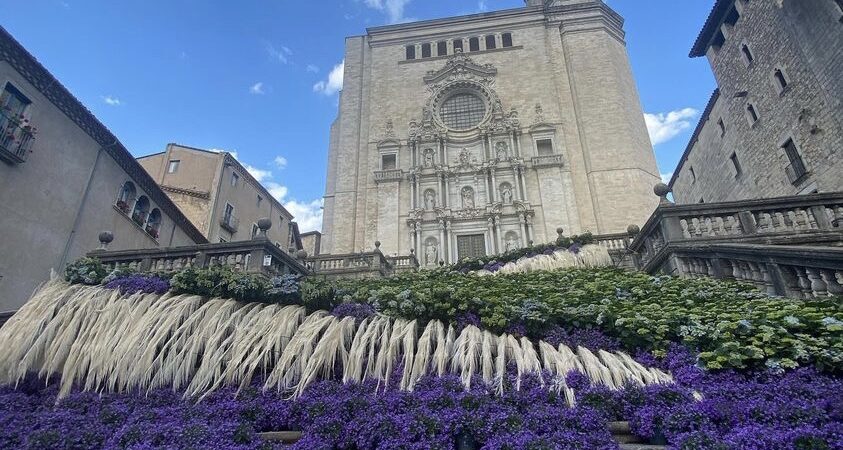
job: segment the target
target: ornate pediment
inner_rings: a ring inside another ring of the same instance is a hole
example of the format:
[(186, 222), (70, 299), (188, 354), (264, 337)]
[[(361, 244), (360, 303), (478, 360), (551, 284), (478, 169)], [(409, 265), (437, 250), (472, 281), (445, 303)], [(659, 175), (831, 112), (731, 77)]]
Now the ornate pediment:
[(475, 63), (470, 57), (458, 50), (446, 63), (444, 67), (437, 71), (429, 71), (424, 78), (424, 81), (429, 84), (437, 84), (443, 81), (453, 81), (465, 79), (480, 80), (489, 80), (497, 75), (497, 69), (490, 64), (482, 65)]

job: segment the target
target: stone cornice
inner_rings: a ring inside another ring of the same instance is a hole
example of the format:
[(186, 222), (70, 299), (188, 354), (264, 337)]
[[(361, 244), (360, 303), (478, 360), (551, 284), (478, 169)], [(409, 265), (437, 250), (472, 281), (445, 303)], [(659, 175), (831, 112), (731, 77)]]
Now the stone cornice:
[(188, 189), (165, 185), (160, 185), (161, 189), (165, 191), (189, 196), (206, 200), (210, 199), (210, 193), (206, 192), (202, 192)]
[(114, 160), (139, 186), (162, 211), (169, 217), (196, 243), (207, 243), (206, 237), (194, 226), (140, 165), (118, 139), (88, 110), (45, 68), (0, 25), (0, 61), (5, 61), (55, 106), (108, 153)]

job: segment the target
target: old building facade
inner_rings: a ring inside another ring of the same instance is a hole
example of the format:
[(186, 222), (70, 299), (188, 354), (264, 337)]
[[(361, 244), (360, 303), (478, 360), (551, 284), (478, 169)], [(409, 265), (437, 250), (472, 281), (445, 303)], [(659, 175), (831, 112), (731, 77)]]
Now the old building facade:
[(86, 109), (83, 105), (4, 29), (0, 28), (0, 220), (6, 235), (0, 240), (0, 317), (20, 307), (39, 284), (49, 279), (51, 270), (61, 272), (64, 266), (98, 247), (98, 234), (107, 230), (114, 234), (111, 250), (167, 247), (207, 242), (203, 236), (158, 187), (115, 136)]
[(843, 75), (843, 10), (838, 0), (787, 0), (771, 1), (718, 0), (691, 52), (692, 57), (706, 56), (712, 68), (719, 87), (712, 97), (670, 183), (677, 203), (720, 202), (843, 190)]
[(621, 18), (600, 0), (530, 1), (522, 8), (470, 16), (372, 28), (365, 35), (346, 39), (344, 84), (337, 119), (332, 127), (323, 222), (322, 254), (341, 254), (368, 250), (378, 240), (385, 254), (417, 254), (423, 265), (430, 266), (468, 256), (492, 254), (554, 239), (559, 226), (570, 232), (610, 233), (623, 231), (632, 223), (643, 223), (658, 203), (651, 190), (659, 177), (626, 52)]
[(293, 222), (293, 216), (230, 153), (210, 151), (172, 143), (163, 152), (138, 158), (138, 162), (199, 230), (213, 243), (251, 240), (258, 232), (258, 219), (269, 218), (273, 223), (267, 234), (268, 238), (284, 251), (297, 250), (301, 248), (295, 235), (298, 229)]

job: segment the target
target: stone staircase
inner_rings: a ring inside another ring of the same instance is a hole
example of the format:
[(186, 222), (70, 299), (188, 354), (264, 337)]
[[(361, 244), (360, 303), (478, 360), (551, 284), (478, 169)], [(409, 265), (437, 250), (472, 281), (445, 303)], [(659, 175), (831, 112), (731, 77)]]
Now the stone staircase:
[[(644, 443), (644, 440), (632, 434), (630, 427), (629, 422), (609, 422), (608, 427), (615, 441), (619, 443), (621, 450), (666, 450), (667, 447), (662, 445), (651, 445)], [(270, 432), (258, 433), (259, 437), (265, 441), (287, 444), (291, 444), (295, 443), (301, 439), (302, 433), (298, 431), (278, 431), (276, 432)]]

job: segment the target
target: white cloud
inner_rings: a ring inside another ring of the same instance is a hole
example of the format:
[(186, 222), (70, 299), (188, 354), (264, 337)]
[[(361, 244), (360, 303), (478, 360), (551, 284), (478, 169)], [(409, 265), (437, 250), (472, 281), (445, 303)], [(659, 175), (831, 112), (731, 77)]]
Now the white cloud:
[(405, 6), (412, 0), (365, 0), (364, 3), (371, 8), (385, 13), (387, 16), (390, 23), (399, 23), (411, 21), (414, 19), (405, 17), (404, 14)]
[(660, 175), (663, 183), (668, 184), (672, 178), (674, 173), (672, 172), (670, 173), (661, 173)]
[(644, 114), (647, 127), (653, 145), (658, 145), (668, 141), (675, 137), (683, 131), (691, 127), (690, 119), (695, 118), (698, 114), (698, 110), (691, 108), (686, 108), (665, 113), (650, 114), (646, 113)]
[(266, 44), (266, 49), (270, 57), (277, 60), (283, 64), (287, 64), (289, 62), (289, 58), (293, 53), (291, 49), (283, 45), (279, 48), (274, 47), (272, 44)]
[(328, 96), (330, 96), (342, 90), (344, 73), (344, 59), (341, 63), (336, 65), (331, 71), (327, 79), (316, 83), (313, 87), (314, 92), (320, 92)]
[(242, 163), (244, 167), (258, 182), (262, 183), (270, 179), (272, 175), (271, 171), (267, 170), (260, 169), (245, 163)]
[(276, 198), (280, 203), (285, 198), (288, 192), (288, 188), (276, 182), (266, 182), (265, 186), (272, 196)]
[(323, 200), (319, 199), (308, 202), (301, 202), (294, 200), (289, 201), (284, 204), (290, 213), (295, 217), (295, 221), (298, 223), (300, 232), (305, 233), (311, 231), (321, 231), (322, 221), (322, 212)]
[(104, 102), (108, 105), (113, 106), (120, 106), (123, 104), (119, 98), (109, 95), (107, 96), (103, 96), (102, 98)]
[(311, 64), (308, 64), (306, 67), (306, 71), (310, 73), (317, 73), (319, 72), (319, 68), (315, 65)]
[(257, 82), (249, 88), (249, 92), (252, 94), (257, 95), (261, 95), (265, 94), (264, 86), (264, 82)]
[(283, 170), (287, 166), (288, 162), (286, 158), (282, 156), (278, 155), (280, 156), (276, 156), (273, 162), (278, 168)]
[(479, 0), (478, 3), (478, 10), (482, 12), (488, 11), (488, 7), (487, 2), (486, 0)]

